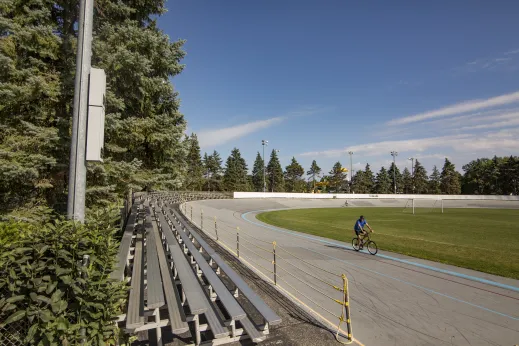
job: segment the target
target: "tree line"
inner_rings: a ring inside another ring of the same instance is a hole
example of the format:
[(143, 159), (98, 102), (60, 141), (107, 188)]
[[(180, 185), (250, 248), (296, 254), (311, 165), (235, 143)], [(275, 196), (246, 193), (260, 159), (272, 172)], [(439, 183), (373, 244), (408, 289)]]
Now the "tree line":
[(441, 172), (435, 165), (430, 175), (419, 160), (415, 160), (411, 172), (407, 167), (402, 171), (393, 163), (387, 168), (383, 167), (375, 174), (368, 163), (363, 170), (357, 170), (350, 181), (341, 162), (336, 162), (330, 171), (325, 174), (314, 159), (307, 172), (295, 158), (283, 169), (276, 150), (272, 150), (267, 164), (258, 151), (250, 174), (246, 163), (238, 149), (234, 148), (224, 164), (220, 155), (216, 150), (211, 154), (206, 153), (201, 157), (197, 136), (193, 133), (188, 141), (189, 151), (187, 161), (188, 173), (184, 187), (189, 190), (220, 191), (235, 191), (276, 192), (327, 192), (369, 194), (393, 194), (396, 186), (396, 194), (519, 194), (519, 158), (514, 156), (489, 159), (477, 159), (462, 167), (465, 174), (460, 174), (450, 160), (446, 157)]

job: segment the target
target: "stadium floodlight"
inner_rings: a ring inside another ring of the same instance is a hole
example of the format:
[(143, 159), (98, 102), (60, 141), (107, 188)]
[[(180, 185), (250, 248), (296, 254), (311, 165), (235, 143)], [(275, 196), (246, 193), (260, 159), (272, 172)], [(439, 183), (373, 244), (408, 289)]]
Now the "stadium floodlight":
[(414, 160), (416, 160), (412, 157), (408, 158), (408, 160), (411, 160), (412, 164), (412, 169), (411, 173), (412, 179), (412, 192), (414, 195), (414, 188), (415, 190), (414, 181)]
[(268, 140), (262, 140), (263, 152), (263, 191), (265, 194), (266, 190), (265, 173), (265, 146), (268, 145)]
[(352, 155), (354, 154), (353, 151), (348, 151), (348, 153), (350, 156), (350, 184), (352, 181), (353, 174), (352, 161)]
[(391, 151), (391, 155), (393, 156), (393, 161), (394, 165), (393, 169), (394, 187), (394, 194), (397, 194), (396, 176), (396, 157), (398, 154), (398, 152), (396, 151)]

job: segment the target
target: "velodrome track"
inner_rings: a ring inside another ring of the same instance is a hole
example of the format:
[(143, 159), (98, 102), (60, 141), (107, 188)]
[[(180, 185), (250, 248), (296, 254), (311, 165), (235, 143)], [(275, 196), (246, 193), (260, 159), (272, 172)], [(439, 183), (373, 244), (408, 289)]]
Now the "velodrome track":
[[(199, 226), (203, 217), (203, 230), (215, 239), (214, 220), (216, 216), (219, 240), (234, 252), (236, 248), (236, 227), (240, 228), (240, 254), (245, 263), (271, 279), (273, 275), (269, 271), (272, 267), (271, 254), (256, 247), (261, 246), (264, 250), (272, 249), (270, 243), (275, 240), (278, 245), (277, 265), (286, 269), (278, 270), (278, 284), (290, 294), (297, 297), (301, 306), (312, 309), (323, 318), (336, 325), (338, 320), (332, 313), (340, 316), (342, 306), (295, 279), (291, 274), (297, 276), (333, 298), (341, 300), (341, 294), (311, 276), (340, 285), (340, 278), (310, 266), (283, 252), (288, 251), (311, 264), (321, 267), (332, 273), (346, 274), (349, 282), (354, 345), (519, 345), (519, 280), (503, 278), (478, 272), (381, 251), (376, 256), (352, 251), (350, 244), (286, 230), (261, 223), (254, 217), (259, 211), (293, 208), (342, 207), (345, 200), (245, 199), (230, 200), (209, 200), (186, 203), (186, 213), (189, 217), (192, 208), (193, 222)], [(518, 208), (518, 203), (500, 202), (449, 201), (448, 207)], [(350, 201), (350, 206), (362, 207), (383, 206), (404, 206), (406, 201), (386, 200)], [(481, 256), (493, 256), (487, 252), (482, 252)], [(345, 231), (349, 231), (351, 225), (345, 225)], [(417, 206), (425, 206), (426, 200)]]

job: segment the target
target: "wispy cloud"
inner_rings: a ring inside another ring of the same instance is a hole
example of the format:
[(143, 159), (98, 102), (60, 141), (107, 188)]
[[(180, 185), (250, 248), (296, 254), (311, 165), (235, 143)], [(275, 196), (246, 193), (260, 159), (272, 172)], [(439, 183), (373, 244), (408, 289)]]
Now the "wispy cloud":
[(333, 109), (329, 107), (323, 108), (317, 108), (309, 107), (306, 108), (290, 112), (285, 115), (241, 124), (219, 129), (207, 129), (199, 131), (197, 134), (201, 148), (215, 147), (248, 135), (255, 132), (268, 128), (281, 123), (291, 118), (312, 115), (325, 112)]
[(504, 53), (504, 55), (510, 55), (519, 54), (519, 49), (515, 49)]
[(214, 147), (245, 136), (252, 133), (272, 126), (278, 124), (288, 118), (286, 117), (276, 117), (268, 119), (256, 121), (220, 129), (208, 130), (203, 130), (198, 133), (198, 137), (201, 148)]
[(395, 150), (406, 155), (412, 154), (419, 158), (432, 157), (424, 151), (435, 149), (446, 148), (458, 152), (464, 152), (478, 150), (494, 150), (515, 151), (519, 150), (519, 138), (515, 137), (502, 137), (494, 136), (492, 132), (485, 134), (465, 134), (414, 139), (368, 143), (339, 149), (333, 149), (321, 151), (306, 152), (299, 155), (306, 157), (325, 157), (334, 158), (347, 155), (348, 151), (352, 151), (357, 154), (365, 156), (389, 155), (389, 150)]
[(434, 110), (409, 116), (391, 120), (387, 125), (401, 125), (423, 121), (430, 119), (443, 117), (477, 111), (499, 106), (511, 104), (519, 102), (519, 91), (517, 91), (512, 93), (498, 96), (482, 100), (478, 99), (460, 103)]

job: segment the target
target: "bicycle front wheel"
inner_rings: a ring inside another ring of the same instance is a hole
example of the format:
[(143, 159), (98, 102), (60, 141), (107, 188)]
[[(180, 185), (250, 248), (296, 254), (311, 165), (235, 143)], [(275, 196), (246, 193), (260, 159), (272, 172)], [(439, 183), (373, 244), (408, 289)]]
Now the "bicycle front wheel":
[(355, 251), (359, 251), (360, 247), (359, 245), (359, 241), (357, 237), (354, 237), (352, 240), (352, 246)]
[(370, 240), (367, 244), (367, 249), (370, 254), (374, 255), (378, 252), (378, 248), (375, 242)]

